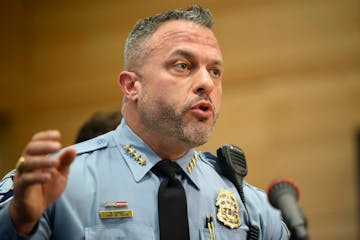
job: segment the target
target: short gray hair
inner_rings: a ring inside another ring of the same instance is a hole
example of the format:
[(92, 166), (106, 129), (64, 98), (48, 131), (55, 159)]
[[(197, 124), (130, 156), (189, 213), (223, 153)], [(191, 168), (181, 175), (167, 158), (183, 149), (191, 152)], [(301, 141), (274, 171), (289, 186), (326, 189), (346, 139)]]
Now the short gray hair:
[(208, 10), (196, 5), (194, 5), (185, 10), (180, 9), (172, 10), (160, 13), (138, 21), (137, 22), (131, 31), (126, 41), (124, 51), (124, 66), (125, 70), (132, 70), (128, 68), (133, 68), (136, 60), (142, 59), (146, 54), (144, 50), (142, 45), (146, 39), (150, 37), (161, 25), (168, 21), (173, 20), (187, 20), (203, 26), (209, 29), (212, 29), (213, 23), (211, 12)]

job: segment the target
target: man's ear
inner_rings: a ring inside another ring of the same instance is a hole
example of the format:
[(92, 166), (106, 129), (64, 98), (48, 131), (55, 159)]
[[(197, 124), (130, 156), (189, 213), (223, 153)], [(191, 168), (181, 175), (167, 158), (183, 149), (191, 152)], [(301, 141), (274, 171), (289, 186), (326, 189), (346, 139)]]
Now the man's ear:
[(134, 72), (124, 71), (122, 71), (119, 75), (119, 79), (118, 83), (122, 90), (124, 95), (125, 96), (129, 99), (134, 100), (136, 100), (138, 96), (138, 94), (139, 88), (138, 90), (137, 76)]

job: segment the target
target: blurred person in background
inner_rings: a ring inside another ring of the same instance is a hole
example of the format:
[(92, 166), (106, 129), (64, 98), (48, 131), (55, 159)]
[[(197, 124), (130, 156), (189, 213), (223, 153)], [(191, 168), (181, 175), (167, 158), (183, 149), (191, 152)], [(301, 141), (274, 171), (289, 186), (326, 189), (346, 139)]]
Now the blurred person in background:
[(106, 133), (112, 130), (113, 130), (120, 124), (122, 116), (121, 111), (102, 111), (98, 112), (95, 112), (80, 128), (77, 134), (75, 141), (75, 143), (79, 143), (90, 139)]

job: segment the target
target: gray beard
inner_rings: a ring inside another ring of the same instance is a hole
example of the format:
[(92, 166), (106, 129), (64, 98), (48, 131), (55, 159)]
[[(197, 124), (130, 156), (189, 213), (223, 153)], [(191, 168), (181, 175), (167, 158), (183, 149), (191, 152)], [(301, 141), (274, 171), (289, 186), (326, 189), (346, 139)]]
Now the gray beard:
[[(185, 145), (191, 148), (199, 146), (204, 144), (207, 142), (213, 128), (217, 119), (217, 114), (214, 118), (213, 126), (209, 127), (204, 124), (201, 119), (195, 123), (186, 123), (184, 119), (186, 112), (190, 110), (190, 109), (193, 104), (193, 102), (186, 104), (182, 111), (178, 113), (171, 105), (161, 102), (157, 100), (151, 102), (146, 95), (138, 101), (139, 115), (140, 113), (140, 120), (144, 126), (154, 131), (159, 132), (167, 136), (171, 136), (182, 142)], [(195, 100), (199, 102), (199, 99)]]

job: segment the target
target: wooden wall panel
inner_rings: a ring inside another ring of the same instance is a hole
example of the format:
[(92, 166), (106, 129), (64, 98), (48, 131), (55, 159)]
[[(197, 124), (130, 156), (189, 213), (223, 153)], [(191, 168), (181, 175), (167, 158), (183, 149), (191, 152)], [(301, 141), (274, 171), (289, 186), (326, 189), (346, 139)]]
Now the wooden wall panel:
[[(360, 127), (360, 34), (359, 29), (360, 15), (359, 0), (271, 1), (263, 2), (226, 0), (221, 2), (213, 0), (202, 0), (197, 2), (211, 9), (215, 18), (215, 31), (222, 47), (225, 64), (224, 91), (222, 113), (210, 142), (201, 148), (214, 152), (223, 143), (233, 143), (243, 148), (247, 156), (249, 167), (248, 181), (259, 187), (266, 188), (270, 181), (277, 177), (283, 176), (295, 179), (302, 189), (300, 203), (309, 218), (311, 239), (359, 239), (358, 219), (359, 188), (356, 184), (356, 135)], [(117, 77), (122, 68), (122, 48), (128, 32), (138, 18), (170, 8), (188, 6), (192, 1), (185, 0), (181, 5), (174, 1), (70, 1), (52, 2), (38, 1), (14, 1), (0, 4), (0, 131), (0, 175), (4, 174), (13, 167), (24, 145), (34, 132), (42, 129), (57, 128), (63, 132), (64, 145), (72, 144), (78, 127), (95, 111), (120, 108), (122, 96), (117, 85)]]
[[(322, 82), (305, 84), (300, 82), (276, 83), (252, 93), (243, 93), (244, 91), (236, 89), (227, 91), (223, 104), (223, 113), (216, 129), (209, 144), (215, 149), (222, 143), (232, 143), (242, 147), (245, 151), (248, 161), (249, 168), (248, 181), (265, 189), (275, 177), (291, 177), (297, 181), (302, 190), (300, 203), (304, 208), (309, 218), (313, 239), (342, 239), (342, 236), (355, 236), (358, 227), (356, 211), (357, 207), (356, 164), (355, 133), (354, 129), (358, 126), (360, 118), (357, 105), (353, 104), (360, 101), (358, 92), (360, 82), (356, 76), (343, 74), (338, 76), (326, 76), (318, 75), (317, 79), (325, 79)], [(341, 223), (332, 229), (330, 235), (324, 232), (330, 226), (335, 226), (332, 218)], [(340, 88), (336, 82), (337, 77), (348, 84)], [(286, 78), (292, 79), (291, 75)]]

